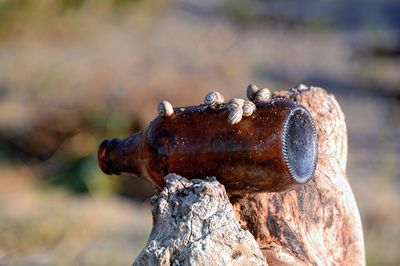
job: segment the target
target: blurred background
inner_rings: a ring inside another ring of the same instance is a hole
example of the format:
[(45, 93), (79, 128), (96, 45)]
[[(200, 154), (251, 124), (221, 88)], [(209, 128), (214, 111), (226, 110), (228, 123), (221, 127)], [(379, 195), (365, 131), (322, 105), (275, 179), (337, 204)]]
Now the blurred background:
[(368, 265), (400, 265), (400, 149), (400, 2), (393, 0), (312, 1), (240, 0), (205, 1), (75, 0), (0, 0), (0, 265), (130, 265), (145, 243), (152, 226), (149, 199), (154, 192), (148, 183), (136, 177), (124, 176), (104, 176), (97, 166), (96, 155), (98, 145), (103, 138), (125, 137), (143, 128), (156, 116), (157, 103), (165, 98), (175, 106), (200, 104), (208, 90), (215, 89), (229, 97), (244, 97), (247, 84), (253, 83), (273, 89), (288, 89), (299, 83), (324, 87), (336, 96), (346, 116), (349, 136), (348, 176), (360, 208), (364, 230)]

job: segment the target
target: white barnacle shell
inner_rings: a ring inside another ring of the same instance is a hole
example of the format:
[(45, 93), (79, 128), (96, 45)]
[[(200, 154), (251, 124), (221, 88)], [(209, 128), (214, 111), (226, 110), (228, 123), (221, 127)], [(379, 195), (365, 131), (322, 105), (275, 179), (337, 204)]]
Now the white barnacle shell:
[(167, 101), (163, 100), (165, 101), (161, 101), (158, 106), (158, 111), (159, 115), (167, 117), (172, 115), (174, 112), (172, 105)]
[(255, 85), (253, 84), (249, 84), (246, 90), (246, 93), (247, 97), (250, 101), (254, 101), (256, 95), (259, 90), (259, 88)]
[(228, 117), (228, 122), (233, 125), (234, 124), (239, 123), (241, 121), (243, 114), (243, 109), (241, 108), (237, 108), (232, 110), (231, 110)]
[(301, 93), (309, 90), (310, 88), (307, 86), (303, 84), (300, 84), (296, 85), (296, 86), (289, 90), (289, 94), (291, 98), (295, 99), (297, 96), (297, 95), (301, 94)]
[(301, 84), (296, 85), (293, 89), (298, 90), (296, 91), (301, 92), (309, 90), (309, 87), (304, 84), (300, 83)]
[(241, 109), (243, 107), (244, 101), (243, 99), (238, 98), (234, 98), (230, 100), (227, 105), (228, 110), (231, 111), (235, 109), (239, 109), (239, 108)]
[(271, 96), (270, 90), (267, 88), (262, 88), (257, 92), (255, 97), (254, 102), (266, 102), (270, 100)]
[(251, 116), (256, 109), (256, 105), (253, 102), (249, 101), (245, 101), (243, 105), (243, 115), (244, 117), (248, 117)]
[(228, 118), (228, 122), (233, 125), (241, 121), (243, 114), (243, 106), (245, 101), (242, 99), (236, 98), (234, 98), (230, 100), (227, 105), (227, 108), (230, 112)]
[(212, 107), (222, 104), (224, 102), (224, 98), (221, 93), (220, 93), (216, 91), (211, 91), (205, 96), (204, 101), (204, 103), (209, 106)]

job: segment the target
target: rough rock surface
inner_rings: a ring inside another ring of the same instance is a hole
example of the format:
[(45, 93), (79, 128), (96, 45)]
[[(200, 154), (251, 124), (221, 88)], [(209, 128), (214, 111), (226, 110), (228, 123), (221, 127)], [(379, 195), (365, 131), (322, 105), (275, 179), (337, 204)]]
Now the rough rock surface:
[(257, 243), (252, 235), (248, 231), (241, 228), (237, 220), (224, 188), (215, 178), (208, 178), (204, 180), (189, 180), (174, 174), (169, 174), (166, 178), (166, 185), (159, 195), (154, 196), (152, 200), (153, 228), (147, 244), (135, 260), (134, 265), (267, 265)]
[[(305, 185), (294, 190), (277, 193), (265, 193), (242, 195), (231, 195), (230, 199), (233, 204), (237, 217), (243, 228), (249, 230), (255, 237), (269, 265), (365, 265), (364, 243), (361, 222), (357, 205), (345, 172), (347, 159), (347, 133), (344, 115), (334, 97), (321, 88), (312, 87), (304, 90), (295, 96), (297, 101), (306, 107), (314, 118), (318, 136), (319, 149), (318, 154), (318, 165), (313, 179)], [(289, 92), (281, 91), (274, 94), (284, 97), (289, 97)]]

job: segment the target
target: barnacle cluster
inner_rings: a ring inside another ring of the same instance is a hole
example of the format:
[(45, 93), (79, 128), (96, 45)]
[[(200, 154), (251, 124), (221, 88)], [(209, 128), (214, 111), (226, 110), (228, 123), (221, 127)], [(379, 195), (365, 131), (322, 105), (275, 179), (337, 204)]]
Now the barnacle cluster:
[[(267, 88), (259, 88), (253, 84), (249, 84), (246, 89), (246, 95), (249, 100), (245, 100), (240, 98), (234, 98), (225, 103), (224, 98), (222, 94), (216, 91), (211, 91), (207, 93), (204, 99), (204, 104), (210, 108), (215, 109), (223, 108), (227, 108), (229, 112), (228, 118), (228, 122), (233, 125), (240, 122), (243, 117), (248, 117), (252, 115), (256, 110), (256, 104), (270, 101), (272, 97), (270, 90)], [(158, 109), (159, 115), (167, 117), (173, 115), (174, 111), (172, 105), (167, 101), (163, 101), (159, 103)], [(291, 89), (290, 94), (295, 95), (308, 88), (307, 86), (301, 84)]]
[[(246, 88), (246, 93), (248, 100), (246, 100), (239, 98), (234, 98), (229, 101), (226, 105), (229, 112), (228, 118), (228, 122), (233, 125), (240, 122), (243, 117), (248, 117), (252, 115), (256, 111), (256, 107), (255, 103), (268, 102), (271, 98), (271, 94), (269, 89), (265, 88), (259, 89), (255, 84), (251, 84)], [(207, 100), (210, 94), (220, 95), (220, 93), (212, 91), (206, 95), (204, 103), (212, 108), (213, 106)], [(224, 98), (221, 96), (222, 100)]]

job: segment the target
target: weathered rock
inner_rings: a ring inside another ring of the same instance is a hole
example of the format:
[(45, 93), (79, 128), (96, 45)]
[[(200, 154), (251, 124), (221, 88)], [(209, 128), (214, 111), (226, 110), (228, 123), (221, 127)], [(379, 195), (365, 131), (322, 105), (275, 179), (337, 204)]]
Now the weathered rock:
[[(296, 100), (307, 108), (313, 116), (317, 130), (319, 147), (318, 158), (318, 164), (314, 178), (307, 184), (295, 190), (279, 193), (266, 193), (242, 195), (231, 195), (230, 199), (233, 204), (238, 219), (244, 229), (248, 229), (255, 237), (269, 265), (365, 265), (365, 258), (362, 228), (359, 214), (355, 199), (345, 173), (347, 157), (347, 131), (343, 113), (334, 97), (321, 88), (312, 87), (308, 90), (303, 90), (298, 94), (292, 95)], [(274, 94), (284, 97), (290, 97), (288, 92), (281, 91)]]
[(174, 174), (169, 174), (166, 178), (166, 185), (159, 195), (152, 197), (153, 228), (147, 244), (136, 259), (133, 265), (267, 265), (255, 239), (247, 230), (243, 230), (236, 219), (232, 206), (228, 199), (224, 187), (214, 178), (208, 178), (204, 180), (189, 180)]

